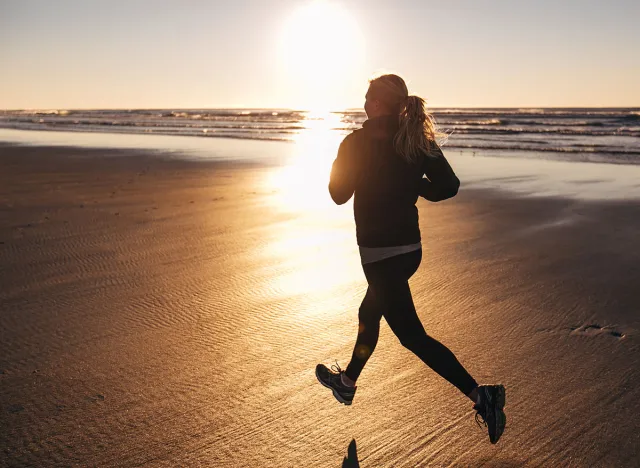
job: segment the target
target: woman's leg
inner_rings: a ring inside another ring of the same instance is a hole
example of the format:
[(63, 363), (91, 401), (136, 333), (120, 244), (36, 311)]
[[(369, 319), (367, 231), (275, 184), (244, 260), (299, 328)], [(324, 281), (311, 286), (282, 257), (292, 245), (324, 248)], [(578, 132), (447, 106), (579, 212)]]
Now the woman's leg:
[(365, 272), (375, 295), (378, 305), (391, 329), (400, 340), (401, 344), (418, 356), (423, 362), (456, 387), (463, 393), (468, 396), (473, 393), (477, 386), (476, 382), (448, 348), (433, 338), (427, 335), (417, 315), (411, 294), (408, 279), (415, 271), (420, 262), (416, 255), (406, 254), (373, 264)]
[(382, 316), (382, 312), (377, 304), (371, 287), (369, 287), (359, 309), (359, 322), (357, 339), (353, 351), (351, 360), (345, 371), (346, 376), (355, 383), (369, 358), (373, 352), (378, 341), (380, 322)]

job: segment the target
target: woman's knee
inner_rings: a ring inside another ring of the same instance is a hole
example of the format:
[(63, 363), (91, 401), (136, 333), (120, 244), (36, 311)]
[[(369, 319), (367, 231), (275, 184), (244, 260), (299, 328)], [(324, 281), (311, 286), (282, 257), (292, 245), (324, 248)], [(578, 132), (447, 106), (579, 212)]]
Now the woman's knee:
[(397, 336), (402, 346), (406, 348), (416, 354), (422, 354), (429, 349), (431, 344), (430, 342), (431, 338), (423, 331), (416, 330), (412, 330)]

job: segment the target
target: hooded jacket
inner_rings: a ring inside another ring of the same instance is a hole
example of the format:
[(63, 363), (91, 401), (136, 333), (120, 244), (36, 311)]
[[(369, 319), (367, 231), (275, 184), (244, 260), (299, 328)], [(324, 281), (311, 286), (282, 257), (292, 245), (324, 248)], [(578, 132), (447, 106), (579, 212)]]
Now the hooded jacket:
[(365, 121), (362, 129), (356, 130), (345, 138), (340, 145), (336, 159), (333, 163), (328, 188), (333, 201), (339, 205), (344, 204), (354, 195), (354, 212), (357, 242), (360, 247), (382, 247), (408, 245), (421, 241), (416, 203), (419, 196), (433, 202), (449, 199), (457, 194), (460, 182), (439, 147), (435, 145), (430, 154), (421, 155), (417, 164), (410, 164), (395, 151), (393, 140), (399, 126), (398, 116), (382, 116)]

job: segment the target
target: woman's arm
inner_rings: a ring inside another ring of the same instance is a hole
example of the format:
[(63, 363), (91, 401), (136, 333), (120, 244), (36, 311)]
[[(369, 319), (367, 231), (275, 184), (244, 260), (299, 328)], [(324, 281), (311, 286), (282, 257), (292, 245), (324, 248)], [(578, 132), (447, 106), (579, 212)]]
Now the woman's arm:
[(355, 189), (355, 175), (356, 171), (355, 164), (355, 157), (354, 153), (351, 149), (353, 145), (351, 139), (351, 135), (344, 139), (339, 148), (337, 156), (332, 166), (329, 185), (329, 191), (332, 198), (336, 204), (341, 205), (347, 202), (353, 194)]
[(424, 158), (423, 165), (423, 171), (427, 178), (422, 178), (420, 182), (419, 195), (428, 200), (434, 202), (441, 201), (455, 196), (458, 192), (460, 182), (445, 157), (440, 148), (436, 146), (431, 155)]

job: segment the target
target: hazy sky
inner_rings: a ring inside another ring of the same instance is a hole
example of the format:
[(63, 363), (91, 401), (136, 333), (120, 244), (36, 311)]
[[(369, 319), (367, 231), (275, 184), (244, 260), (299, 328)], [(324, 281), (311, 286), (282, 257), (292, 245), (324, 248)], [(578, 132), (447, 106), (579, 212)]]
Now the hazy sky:
[(397, 0), (393, 1), (359, 0), (328, 1), (327, 14), (315, 14), (308, 0), (149, 0), (103, 1), (81, 0), (0, 0), (0, 108), (279, 107), (303, 107), (324, 104), (334, 107), (361, 107), (368, 78), (380, 71), (395, 71), (407, 80), (411, 91), (426, 98), (431, 106), (507, 107), (512, 106), (640, 106), (640, 1), (636, 0)]

